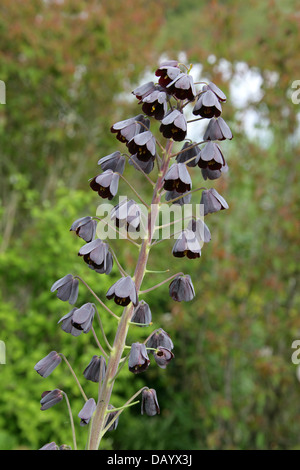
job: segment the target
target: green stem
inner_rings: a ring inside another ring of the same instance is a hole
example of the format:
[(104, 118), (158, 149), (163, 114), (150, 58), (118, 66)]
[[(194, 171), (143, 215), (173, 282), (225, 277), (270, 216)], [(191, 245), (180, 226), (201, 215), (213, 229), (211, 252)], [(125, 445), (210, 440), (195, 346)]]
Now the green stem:
[(103, 354), (104, 356), (108, 357), (108, 355), (101, 345), (95, 332), (94, 328), (92, 326), (91, 330), (97, 345)]
[(65, 398), (67, 405), (69, 413), (70, 421), (72, 432), (73, 444), (74, 450), (77, 450), (76, 436), (74, 422), (71, 408), (69, 400), (67, 395), (63, 390), (62, 392)]
[(77, 384), (83, 397), (86, 402), (88, 399), (77, 377), (72, 367), (67, 359), (64, 355), (63, 353), (59, 353), (59, 354), (65, 362), (67, 365)]

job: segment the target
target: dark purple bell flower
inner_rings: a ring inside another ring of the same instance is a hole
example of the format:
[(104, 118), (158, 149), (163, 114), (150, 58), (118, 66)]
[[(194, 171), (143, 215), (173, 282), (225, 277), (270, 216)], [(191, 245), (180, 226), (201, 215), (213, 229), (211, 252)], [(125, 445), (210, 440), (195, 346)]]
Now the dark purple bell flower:
[(178, 67), (178, 62), (176, 61), (166, 61), (162, 63), (161, 63), (158, 69), (156, 70), (155, 75), (159, 77), (159, 84), (164, 87), (165, 87), (175, 79), (181, 72), (179, 68)]
[(115, 124), (111, 127), (111, 132), (116, 134), (117, 139), (123, 143), (127, 143), (136, 135), (143, 132), (148, 129), (150, 125), (150, 121), (144, 118), (143, 114), (140, 114), (132, 118), (119, 122)]
[(204, 207), (204, 213), (200, 215), (205, 215), (229, 208), (228, 204), (225, 200), (214, 188), (211, 188), (207, 190), (203, 190), (200, 202), (200, 206), (202, 203)]
[(142, 109), (145, 114), (149, 116), (153, 116), (156, 120), (162, 120), (166, 113), (168, 108), (167, 104), (168, 102), (168, 96), (166, 92), (161, 88), (157, 88), (150, 93), (142, 99)]
[(139, 205), (133, 200), (124, 199), (112, 209), (111, 214), (111, 220), (115, 221), (117, 228), (126, 226), (127, 231), (131, 231), (134, 230), (139, 231), (140, 228), (141, 212)]
[(88, 216), (87, 216), (74, 221), (70, 229), (70, 231), (75, 231), (76, 235), (78, 236), (87, 242), (89, 242), (93, 240), (95, 236), (97, 225), (97, 221), (92, 219), (92, 217)]
[(112, 172), (123, 174), (125, 166), (126, 160), (125, 156), (121, 155), (122, 154), (118, 151), (115, 152), (102, 158), (98, 161), (98, 163), (103, 171), (110, 170), (114, 171)]
[[(117, 411), (112, 411), (108, 413), (107, 414), (107, 419), (105, 425), (106, 426), (109, 424), (116, 415), (119, 412)], [(107, 431), (112, 431), (116, 429), (118, 425), (119, 419), (119, 415), (117, 418), (108, 429)], [(112, 410), (114, 409), (114, 406), (110, 404), (109, 404), (107, 408), (107, 409)]]
[(128, 142), (127, 146), (129, 151), (132, 155), (136, 155), (137, 159), (142, 161), (147, 162), (155, 157), (156, 151), (156, 140), (154, 136), (151, 131), (146, 131), (135, 136)]
[(182, 257), (186, 256), (190, 259), (195, 259), (201, 257), (201, 246), (195, 234), (192, 230), (186, 229), (180, 235), (174, 244), (172, 252), (173, 256), (178, 257)]
[(92, 381), (93, 382), (99, 382), (100, 376), (100, 370), (101, 372), (101, 381), (104, 379), (106, 371), (106, 362), (104, 357), (100, 356), (94, 355), (91, 360), (87, 367), (85, 369), (83, 373), (84, 377), (88, 380)]
[(162, 120), (161, 124), (159, 129), (165, 138), (171, 138), (175, 141), (181, 141), (185, 139), (187, 130), (187, 124), (186, 119), (183, 113), (176, 109), (175, 109), (168, 112)]
[(220, 141), (228, 139), (231, 140), (233, 137), (232, 133), (229, 127), (222, 117), (217, 117), (219, 118), (212, 118), (209, 122), (206, 130), (204, 134), (203, 139), (204, 141), (209, 140), (218, 140)]
[(213, 170), (208, 167), (204, 168), (201, 168), (201, 172), (204, 179), (205, 180), (210, 179), (208, 180), (213, 180), (217, 179), (221, 177), (224, 172), (225, 174), (228, 170), (228, 166), (226, 162), (225, 161), (225, 165), (220, 168), (222, 169), (217, 170)]
[(63, 399), (63, 395), (62, 391), (58, 389), (55, 389), (51, 391), (46, 391), (42, 393), (40, 402), (42, 411), (46, 410), (58, 403)]
[(216, 95), (209, 89), (208, 89), (202, 93), (196, 103), (193, 109), (193, 114), (197, 116), (199, 115), (204, 118), (220, 117), (222, 111), (222, 107)]
[(190, 167), (195, 167), (198, 163), (200, 156), (200, 148), (192, 142), (185, 142), (182, 148), (180, 153), (176, 156), (176, 159), (177, 163), (184, 163), (188, 161), (190, 162), (186, 163), (186, 165)]
[(110, 273), (113, 266), (113, 259), (112, 255), (109, 251), (109, 247), (107, 243), (104, 242), (100, 239), (96, 239), (91, 242), (86, 244), (79, 250), (78, 255), (83, 257), (84, 261), (88, 264), (90, 268), (96, 271), (97, 273), (102, 274), (104, 273), (108, 275)]
[(181, 163), (173, 163), (169, 169), (165, 177), (164, 182), (164, 189), (168, 191), (176, 191), (179, 193), (184, 193), (190, 191), (192, 185), (192, 181), (189, 173), (187, 169), (185, 164)]
[(199, 168), (208, 168), (212, 170), (220, 170), (225, 164), (225, 160), (221, 150), (218, 144), (214, 142), (210, 141), (201, 149), (200, 156), (198, 163)]
[(62, 328), (64, 332), (70, 333), (74, 336), (79, 336), (83, 332), (88, 333), (92, 327), (92, 324), (95, 312), (95, 308), (92, 303), (87, 303), (78, 308), (73, 309), (59, 320), (58, 323), (62, 323)]
[(158, 328), (160, 329), (155, 330), (152, 334), (147, 342), (147, 347), (156, 349), (159, 347), (163, 347), (169, 349), (167, 350), (172, 350), (174, 347), (173, 343), (168, 333), (166, 333), (162, 328)]
[(75, 279), (72, 274), (68, 274), (54, 283), (51, 288), (51, 292), (57, 291), (57, 297), (63, 301), (68, 301), (72, 306), (76, 301), (78, 296), (78, 292), (79, 284), (78, 279)]
[(160, 368), (165, 369), (166, 367), (169, 363), (174, 357), (174, 354), (168, 349), (161, 346), (160, 346), (153, 352), (153, 356), (157, 364)]
[(138, 159), (137, 156), (138, 155), (132, 155), (130, 159), (129, 160), (129, 164), (133, 166), (136, 170), (141, 171), (141, 169), (144, 173), (148, 174), (152, 171), (154, 167), (155, 157), (153, 157), (149, 160), (146, 162), (144, 162)]
[(105, 199), (108, 198), (110, 201), (116, 195), (118, 191), (119, 179), (119, 174), (113, 172), (113, 171), (109, 169), (100, 174), (93, 178), (90, 182), (90, 186), (92, 190), (98, 192), (99, 196)]
[(139, 373), (144, 372), (149, 367), (150, 363), (145, 344), (137, 342), (131, 345), (131, 348), (128, 363), (129, 371), (130, 371), (136, 374)]
[(150, 308), (148, 304), (143, 300), (142, 299), (134, 310), (133, 315), (131, 319), (132, 322), (142, 324), (139, 326), (144, 326), (149, 325), (152, 321), (152, 316)]
[(169, 293), (172, 299), (179, 302), (184, 301), (189, 301), (193, 299), (195, 295), (195, 293), (191, 278), (189, 275), (179, 275), (170, 283), (169, 288)]
[(183, 100), (187, 99), (189, 101), (194, 101), (196, 96), (196, 92), (192, 76), (184, 73), (180, 73), (175, 77), (173, 81), (169, 83), (166, 87), (167, 91), (179, 100)]
[(80, 412), (79, 411), (78, 416), (81, 420), (79, 425), (84, 426), (88, 424), (94, 413), (96, 409), (96, 403), (94, 399), (93, 398), (89, 398), (91, 399), (87, 400)]
[(153, 81), (151, 81), (141, 85), (133, 90), (132, 93), (138, 100), (142, 100), (151, 93), (155, 90), (156, 90), (157, 86), (155, 85)]
[(218, 100), (222, 102), (226, 102), (226, 96), (223, 91), (212, 82), (211, 82), (206, 86), (202, 88), (205, 89), (209, 89), (217, 96)]
[(37, 363), (34, 367), (38, 374), (45, 378), (49, 376), (56, 367), (61, 363), (62, 359), (60, 355), (55, 351), (52, 351), (46, 356), (38, 362)]
[(135, 284), (131, 277), (127, 276), (128, 277), (123, 277), (111, 286), (107, 292), (106, 296), (109, 300), (114, 298), (114, 300), (117, 305), (126, 306), (131, 302), (132, 302), (134, 306), (138, 306), (138, 296)]
[(142, 397), (141, 412), (142, 416), (145, 412), (148, 416), (153, 416), (160, 413), (160, 410), (158, 402), (157, 397), (156, 391), (153, 389), (146, 389), (142, 391)]

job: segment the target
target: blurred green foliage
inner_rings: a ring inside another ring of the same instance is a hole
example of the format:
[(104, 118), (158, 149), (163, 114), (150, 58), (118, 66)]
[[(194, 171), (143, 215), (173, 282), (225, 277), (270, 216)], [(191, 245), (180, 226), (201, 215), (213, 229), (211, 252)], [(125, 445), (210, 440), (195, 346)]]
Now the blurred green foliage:
[[(41, 2), (0, 2), (0, 79), (7, 83), (7, 104), (0, 109), (1, 163), (1, 198), (0, 271), (1, 275), (0, 338), (6, 345), (6, 365), (0, 365), (0, 449), (35, 449), (50, 441), (71, 444), (71, 434), (65, 401), (46, 411), (39, 411), (40, 394), (45, 390), (61, 388), (68, 393), (75, 418), (79, 446), (84, 447), (87, 429), (79, 427), (77, 415), (83, 405), (82, 398), (64, 362), (45, 380), (32, 369), (36, 362), (54, 349), (65, 354), (79, 377), (87, 395), (96, 397), (97, 385), (83, 379), (82, 372), (98, 349), (91, 334), (75, 338), (62, 332), (56, 322), (72, 308), (49, 293), (52, 283), (69, 272), (83, 277), (102, 299), (118, 275), (116, 267), (110, 276), (96, 275), (76, 255), (83, 242), (68, 230), (75, 219), (96, 213), (99, 197), (88, 189), (88, 179), (97, 173), (97, 159), (120, 148), (109, 130), (112, 123), (138, 113), (140, 108), (119, 94), (124, 90), (130, 93), (146, 69), (154, 70), (160, 54), (167, 53), (172, 59), (184, 50), (189, 62), (202, 63), (204, 75), (210, 77), (229, 95), (231, 77), (224, 78), (217, 66), (222, 58), (233, 64), (244, 61), (261, 73), (263, 97), (246, 105), (267, 119), (272, 138), (268, 145), (247, 136), (243, 129), (243, 115), (229, 101), (224, 107), (224, 116), (234, 131), (234, 140), (223, 148), (230, 171), (212, 185), (225, 197), (231, 209), (206, 217), (213, 240), (203, 248), (201, 260), (193, 261), (171, 258), (172, 240), (153, 248), (148, 269), (183, 271), (192, 276), (197, 296), (192, 302), (180, 305), (170, 300), (167, 285), (144, 296), (151, 308), (155, 328), (162, 327), (170, 334), (175, 345), (175, 358), (164, 371), (152, 364), (146, 373), (135, 377), (124, 368), (116, 382), (112, 405), (121, 406), (140, 386), (147, 385), (157, 390), (162, 415), (151, 418), (140, 415), (139, 404), (123, 413), (116, 430), (104, 440), (104, 448), (126, 449), (290, 449), (299, 447), (300, 411), (300, 386), (296, 376), (297, 366), (291, 362), (291, 343), (300, 336), (299, 297), (299, 192), (297, 184), (299, 162), (298, 107), (291, 102), (288, 91), (292, 81), (300, 78), (299, 51), (295, 50), (295, 38), (299, 29), (295, 2), (222, 1), (122, 2)], [(130, 272), (134, 269), (137, 253), (127, 242), (115, 241), (113, 245), (121, 262)], [(129, 166), (125, 173), (139, 191), (148, 196), (145, 180)], [(100, 310), (108, 337), (112, 340), (116, 325), (104, 310)], [(131, 328), (127, 343), (149, 336), (149, 329)], [(145, 280), (145, 288), (163, 280), (164, 274), (149, 274)], [(92, 300), (84, 286), (80, 285), (78, 305)], [(193, 172), (193, 186), (204, 184), (196, 168)], [(269, 81), (270, 72), (276, 73), (277, 80)], [(120, 195), (128, 189), (120, 182)], [(215, 55), (215, 63), (207, 60), (210, 55)]]

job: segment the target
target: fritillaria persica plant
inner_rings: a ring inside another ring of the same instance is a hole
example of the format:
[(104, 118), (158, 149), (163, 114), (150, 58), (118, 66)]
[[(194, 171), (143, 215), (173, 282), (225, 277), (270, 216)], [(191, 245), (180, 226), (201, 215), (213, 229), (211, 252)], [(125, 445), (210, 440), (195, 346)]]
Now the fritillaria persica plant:
[[(141, 414), (152, 416), (160, 413), (159, 394), (152, 388), (144, 387), (127, 400), (123, 407), (115, 408), (111, 403), (113, 388), (119, 372), (125, 365), (132, 374), (139, 374), (147, 371), (151, 362), (164, 369), (174, 357), (172, 339), (162, 328), (153, 329), (146, 340), (127, 345), (126, 341), (129, 328), (151, 328), (152, 318), (151, 306), (142, 298), (144, 294), (169, 282), (169, 296), (176, 302), (191, 301), (196, 294), (190, 275), (182, 273), (174, 274), (150, 289), (142, 290), (143, 279), (148, 272), (147, 264), (151, 248), (164, 239), (157, 239), (157, 231), (165, 226), (158, 225), (161, 208), (180, 208), (190, 204), (192, 193), (202, 190), (200, 202), (196, 206), (198, 212), (182, 219), (186, 222), (173, 246), (172, 253), (174, 257), (187, 257), (194, 264), (200, 256), (203, 245), (211, 240), (210, 232), (204, 220), (205, 215), (229, 208), (226, 201), (214, 188), (192, 188), (192, 172), (201, 172), (204, 180), (216, 180), (228, 168), (218, 142), (234, 137), (221, 115), (226, 96), (214, 83), (194, 82), (189, 68), (173, 59), (161, 64), (155, 73), (156, 79), (140, 86), (132, 92), (138, 101), (140, 114), (112, 125), (110, 130), (127, 149), (125, 154), (118, 150), (98, 160), (101, 172), (89, 180), (90, 189), (98, 193), (101, 199), (113, 200), (117, 196), (120, 178), (125, 181), (138, 200), (122, 197), (117, 205), (112, 203), (109, 221), (104, 221), (98, 216), (85, 216), (73, 222), (70, 229), (85, 242), (78, 254), (96, 276), (107, 275), (115, 268), (120, 272), (120, 278), (108, 288), (105, 301), (96, 294), (80, 276), (68, 274), (54, 282), (51, 289), (59, 299), (72, 305), (72, 309), (57, 322), (64, 332), (76, 337), (82, 333), (93, 335), (99, 348), (98, 354), (93, 356), (83, 372), (83, 379), (99, 383), (98, 396), (94, 398), (85, 396), (84, 388), (65, 356), (53, 350), (35, 365), (35, 370), (43, 377), (47, 377), (64, 360), (74, 376), (83, 398), (83, 404), (77, 420), (79, 425), (88, 427), (86, 450), (95, 450), (99, 448), (101, 440), (105, 433), (116, 429), (121, 413), (128, 407), (139, 402), (134, 400), (141, 394)], [(134, 272), (128, 273), (121, 265), (109, 242), (99, 235), (99, 228), (102, 222), (111, 228), (114, 234), (122, 233), (122, 243), (129, 241), (139, 252)], [(65, 392), (58, 389), (43, 392), (41, 399), (41, 410), (46, 410), (63, 400), (67, 402), (73, 435), (73, 449), (77, 449), (75, 425), (69, 400)], [(152, 198), (147, 203), (124, 176), (127, 164), (132, 165), (152, 188)], [(188, 123), (208, 118), (208, 123), (203, 138), (198, 142), (190, 141), (186, 138)], [(105, 334), (101, 317), (104, 313), (112, 316), (116, 324), (114, 342), (110, 344)], [(76, 307), (80, 282), (89, 291), (94, 301)], [(68, 444), (57, 445), (54, 441), (44, 445), (41, 449), (70, 449)], [(155, 136), (150, 129), (150, 118), (159, 122), (159, 137)], [(185, 115), (188, 105), (196, 117), (188, 121)], [(101, 341), (96, 333), (95, 317), (99, 326)], [(179, 150), (174, 147), (180, 142), (184, 143)]]

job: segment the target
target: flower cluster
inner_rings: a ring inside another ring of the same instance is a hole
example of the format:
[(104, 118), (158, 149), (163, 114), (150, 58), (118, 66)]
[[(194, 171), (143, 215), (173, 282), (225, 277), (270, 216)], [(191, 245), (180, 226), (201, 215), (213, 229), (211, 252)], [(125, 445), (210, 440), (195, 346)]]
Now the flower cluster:
[[(176, 302), (191, 301), (196, 294), (190, 274), (177, 273), (152, 288), (142, 291), (141, 287), (145, 275), (150, 250), (156, 243), (153, 238), (162, 198), (167, 205), (177, 204), (181, 206), (190, 203), (192, 193), (201, 189), (200, 210), (181, 231), (172, 248), (173, 257), (186, 257), (191, 260), (200, 258), (202, 246), (211, 240), (210, 231), (203, 219), (208, 214), (229, 208), (227, 202), (214, 188), (192, 188), (192, 171), (201, 171), (204, 180), (217, 180), (228, 168), (219, 142), (233, 137), (230, 128), (221, 116), (226, 96), (214, 83), (194, 83), (190, 69), (174, 60), (162, 62), (155, 72), (157, 82), (151, 81), (136, 88), (132, 93), (137, 99), (142, 112), (133, 117), (113, 124), (110, 129), (119, 143), (126, 146), (127, 154), (117, 149), (111, 154), (101, 157), (98, 162), (101, 171), (89, 181), (90, 188), (103, 199), (113, 200), (118, 193), (120, 180), (124, 181), (147, 210), (146, 235), (139, 243), (133, 241), (132, 234), (139, 231), (143, 221), (142, 212), (136, 200), (126, 197), (112, 207), (110, 214), (110, 222), (116, 232), (120, 229), (126, 230), (127, 239), (140, 249), (135, 272), (130, 274), (123, 268), (110, 244), (97, 236), (98, 217), (84, 216), (73, 222), (70, 229), (85, 242), (78, 253), (87, 267), (99, 274), (109, 275), (114, 268), (119, 269), (120, 277), (109, 288), (106, 294), (106, 300), (113, 301), (117, 309), (124, 307), (120, 317), (78, 276), (67, 274), (53, 283), (51, 291), (56, 292), (59, 299), (74, 305), (77, 301), (81, 281), (102, 308), (118, 321), (113, 347), (109, 342), (104, 331), (101, 318), (95, 303), (88, 302), (69, 311), (57, 322), (63, 331), (75, 337), (92, 332), (102, 354), (94, 354), (83, 372), (84, 379), (99, 383), (99, 395), (97, 400), (86, 396), (78, 378), (63, 354), (52, 351), (35, 365), (35, 370), (43, 377), (47, 377), (64, 360), (76, 379), (85, 403), (78, 415), (80, 426), (90, 425), (87, 449), (97, 449), (104, 433), (116, 429), (121, 412), (133, 403), (134, 398), (141, 392), (141, 414), (152, 416), (160, 413), (156, 390), (144, 387), (126, 402), (124, 406), (116, 409), (110, 402), (115, 379), (123, 365), (128, 363), (128, 370), (134, 374), (145, 372), (150, 367), (150, 356), (160, 368), (165, 369), (174, 358), (174, 344), (168, 333), (158, 327), (145, 339), (126, 346), (127, 332), (130, 326), (147, 328), (157, 321), (157, 316), (152, 314), (150, 305), (142, 298), (143, 294), (169, 282), (169, 296)], [(124, 175), (127, 161), (153, 186), (152, 201), (148, 205)], [(187, 140), (188, 121), (185, 115), (187, 105), (192, 105), (193, 120), (210, 119), (201, 141), (195, 142)], [(65, 397), (69, 408), (68, 397), (62, 390), (56, 389), (42, 393), (41, 410), (46, 410), (59, 402)], [(159, 122), (160, 140), (155, 136), (151, 129), (151, 117)], [(98, 339), (94, 328), (95, 316), (98, 321), (103, 341)], [(59, 449), (55, 442), (44, 445), (41, 449)], [(182, 147), (175, 152), (172, 148), (182, 142)], [(69, 409), (71, 423), (74, 430), (73, 416)], [(76, 449), (76, 439), (73, 431), (73, 444)]]

